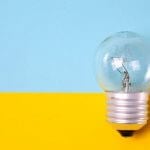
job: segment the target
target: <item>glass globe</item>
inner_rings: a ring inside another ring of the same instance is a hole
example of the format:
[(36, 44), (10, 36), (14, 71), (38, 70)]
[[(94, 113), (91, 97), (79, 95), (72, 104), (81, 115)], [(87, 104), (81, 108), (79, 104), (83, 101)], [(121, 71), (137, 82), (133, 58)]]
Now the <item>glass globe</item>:
[(150, 86), (150, 50), (148, 45), (144, 38), (137, 34), (133, 32), (126, 31), (124, 32), (119, 32), (107, 38), (102, 42), (98, 48), (98, 51), (96, 57), (96, 74), (99, 85), (106, 91), (110, 91), (121, 92), (119, 91), (128, 92), (135, 92), (148, 91)]

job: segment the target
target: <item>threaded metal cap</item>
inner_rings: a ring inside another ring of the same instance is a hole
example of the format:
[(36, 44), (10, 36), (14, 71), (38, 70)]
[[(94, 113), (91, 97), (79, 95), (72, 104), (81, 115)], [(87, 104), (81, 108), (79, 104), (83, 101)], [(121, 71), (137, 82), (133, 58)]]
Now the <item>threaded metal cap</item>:
[(131, 93), (123, 92), (107, 92), (108, 99), (107, 112), (108, 113), (107, 116), (109, 121), (113, 123), (117, 123), (132, 124), (144, 124), (148, 119), (148, 94), (144, 92)]

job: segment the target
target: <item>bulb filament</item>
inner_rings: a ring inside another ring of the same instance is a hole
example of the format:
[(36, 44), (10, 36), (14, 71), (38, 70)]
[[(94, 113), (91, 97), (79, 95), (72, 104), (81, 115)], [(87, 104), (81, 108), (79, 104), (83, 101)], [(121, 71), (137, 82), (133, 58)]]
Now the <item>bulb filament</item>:
[(123, 61), (121, 61), (121, 65), (122, 66), (116, 67), (117, 71), (121, 74), (122, 78), (122, 88), (124, 92), (128, 92), (130, 89), (131, 84), (130, 80), (130, 76), (129, 73), (126, 68), (124, 64), (125, 64), (125, 60), (124, 60), (120, 57), (113, 57), (111, 58), (113, 62), (114, 60), (115, 59), (119, 59)]

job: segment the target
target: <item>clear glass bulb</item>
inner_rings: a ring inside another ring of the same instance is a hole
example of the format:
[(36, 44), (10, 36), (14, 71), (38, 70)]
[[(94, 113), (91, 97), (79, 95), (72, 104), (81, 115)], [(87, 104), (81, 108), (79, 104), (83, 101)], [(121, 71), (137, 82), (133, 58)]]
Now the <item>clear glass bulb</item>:
[(133, 32), (124, 31), (126, 32), (119, 32), (107, 38), (100, 44), (96, 57), (96, 75), (98, 83), (103, 90), (107, 93), (108, 99), (108, 106), (107, 111), (108, 121), (112, 123), (120, 133), (124, 136), (128, 136), (132, 135), (133, 131), (137, 130), (143, 127), (147, 123), (148, 117), (148, 111), (147, 107), (148, 97), (148, 93), (150, 86), (150, 56), (149, 52), (150, 52), (149, 46), (143, 37)]
[(149, 55), (150, 50), (148, 46), (143, 38), (137, 34), (132, 32), (119, 32), (107, 38), (100, 44), (96, 58), (96, 73), (98, 82), (101, 87), (106, 91), (128, 91), (133, 92), (148, 91), (150, 87), (150, 53)]

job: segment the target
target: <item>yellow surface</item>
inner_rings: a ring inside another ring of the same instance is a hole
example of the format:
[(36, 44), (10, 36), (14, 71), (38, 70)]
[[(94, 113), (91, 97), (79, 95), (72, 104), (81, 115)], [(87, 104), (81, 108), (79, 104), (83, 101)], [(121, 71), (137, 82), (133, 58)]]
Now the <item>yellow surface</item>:
[(105, 120), (105, 96), (102, 94), (0, 94), (0, 150), (42, 150), (99, 150), (103, 149), (118, 150), (143, 150), (150, 149), (150, 124), (136, 134), (133, 138), (122, 138)]
[[(111, 123), (112, 127), (117, 130), (135, 130), (136, 131), (144, 127), (147, 123), (147, 122), (142, 123), (144, 124), (130, 124), (116, 123)], [(109, 123), (110, 123), (110, 122), (109, 121)]]

